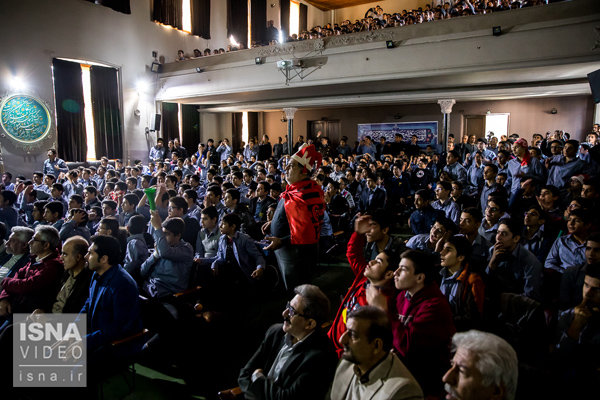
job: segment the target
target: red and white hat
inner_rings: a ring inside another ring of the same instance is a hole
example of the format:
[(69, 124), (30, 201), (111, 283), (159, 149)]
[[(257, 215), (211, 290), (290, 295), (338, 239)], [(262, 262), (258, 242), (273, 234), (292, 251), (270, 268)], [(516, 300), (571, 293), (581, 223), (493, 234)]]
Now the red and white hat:
[(320, 153), (316, 151), (315, 145), (309, 144), (304, 143), (295, 154), (290, 157), (295, 160), (309, 171), (320, 166), (322, 162), (322, 157)]

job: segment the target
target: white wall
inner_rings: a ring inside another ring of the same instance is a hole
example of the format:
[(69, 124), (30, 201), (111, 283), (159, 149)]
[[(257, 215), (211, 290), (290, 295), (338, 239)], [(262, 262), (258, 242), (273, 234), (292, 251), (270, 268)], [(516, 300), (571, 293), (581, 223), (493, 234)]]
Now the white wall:
[[(12, 93), (8, 85), (10, 76), (15, 73), (25, 78), (33, 94), (37, 95), (51, 106), (51, 115), (55, 113), (51, 67), (52, 57), (80, 59), (99, 62), (120, 68), (123, 97), (123, 123), (125, 139), (125, 148), (130, 154), (125, 159), (146, 158), (148, 150), (144, 127), (152, 127), (152, 119), (155, 111), (154, 96), (157, 89), (153, 84), (156, 77), (148, 71), (152, 60), (151, 53), (154, 49), (167, 61), (173, 61), (178, 48), (190, 52), (195, 48), (220, 47), (226, 44), (226, 1), (213, 0), (211, 10), (211, 40), (209, 41), (151, 22), (151, 0), (131, 0), (131, 14), (127, 15), (82, 0), (20, 0), (11, 2), (5, 1), (0, 2), (0, 34), (2, 38), (0, 65), (0, 97)], [(33, 170), (40, 169), (45, 156), (45, 148), (34, 154), (27, 155), (22, 152), (15, 154), (9, 152), (3, 143), (4, 164), (7, 170), (29, 176)], [(146, 92), (137, 94), (136, 83), (142, 79), (152, 83)], [(56, 141), (54, 124), (48, 146)], [(141, 111), (140, 117), (135, 117), (133, 111), (137, 108)]]

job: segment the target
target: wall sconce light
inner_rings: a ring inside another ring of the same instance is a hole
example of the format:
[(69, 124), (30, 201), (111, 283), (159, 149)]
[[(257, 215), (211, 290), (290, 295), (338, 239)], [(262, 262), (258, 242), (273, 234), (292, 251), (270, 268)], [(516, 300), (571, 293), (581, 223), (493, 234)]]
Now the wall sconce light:
[(391, 49), (395, 47), (395, 45), (393, 41), (391, 40), (387, 40), (386, 43), (386, 48)]
[(199, 67), (196, 67), (195, 70), (197, 73), (201, 73), (205, 71), (201, 68)]
[(263, 58), (261, 57), (255, 57), (255, 64), (259, 65), (264, 63)]
[(550, 111), (551, 114), (557, 114), (558, 112), (556, 108), (552, 108)]
[(492, 32), (493, 36), (500, 36), (502, 33), (501, 26), (495, 26), (492, 28)]
[(160, 70), (161, 64), (155, 61), (153, 62), (152, 62), (150, 70), (152, 70), (150, 71), (156, 73), (160, 72)]

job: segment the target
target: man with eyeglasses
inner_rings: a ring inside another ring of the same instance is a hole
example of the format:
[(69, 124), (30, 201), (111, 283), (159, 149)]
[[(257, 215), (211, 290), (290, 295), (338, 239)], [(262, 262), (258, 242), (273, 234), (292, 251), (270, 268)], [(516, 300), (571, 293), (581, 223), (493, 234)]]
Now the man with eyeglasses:
[(51, 309), (57, 292), (60, 278), (63, 272), (63, 264), (59, 257), (57, 249), (60, 243), (59, 233), (53, 226), (38, 226), (32, 238), (29, 242), (30, 254), (36, 257), (17, 271), (13, 278), (4, 278), (0, 284), (2, 290), (0, 294), (0, 324), (10, 321), (13, 313), (29, 313), (38, 308), (47, 310)]
[(283, 324), (276, 324), (269, 328), (262, 343), (256, 352), (240, 372), (238, 382), (247, 399), (323, 399), (335, 374), (337, 358), (332, 344), (322, 328), (322, 324), (329, 319), (330, 305), (328, 298), (317, 286), (306, 284), (295, 288), (293, 299), (288, 303), (282, 314), (284, 320)]

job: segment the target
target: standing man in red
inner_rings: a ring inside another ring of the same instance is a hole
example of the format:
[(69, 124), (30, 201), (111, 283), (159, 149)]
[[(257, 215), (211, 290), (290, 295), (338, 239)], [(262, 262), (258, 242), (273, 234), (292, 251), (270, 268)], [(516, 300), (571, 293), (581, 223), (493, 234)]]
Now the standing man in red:
[(346, 332), (347, 315), (356, 309), (368, 305), (367, 288), (372, 287), (387, 298), (395, 298), (396, 291), (394, 287), (394, 271), (397, 267), (399, 260), (397, 252), (387, 248), (377, 254), (374, 259), (367, 261), (364, 254), (366, 237), (373, 223), (387, 228), (384, 213), (374, 213), (373, 217), (369, 215), (359, 216), (355, 221), (355, 230), (350, 239), (347, 246), (347, 258), (355, 277), (338, 310), (328, 335), (335, 345), (338, 356), (343, 355), (344, 349), (340, 341), (341, 336)]
[(279, 201), (270, 226), (272, 235), (265, 238), (271, 242), (265, 249), (274, 250), (284, 282), (286, 290), (291, 291), (294, 287), (310, 281), (311, 273), (316, 269), (318, 250), (318, 244), (325, 206), (323, 191), (319, 185), (310, 178), (314, 169), (319, 168), (322, 158), (313, 145), (305, 144), (292, 156), (285, 169), (287, 188), (280, 196)]

